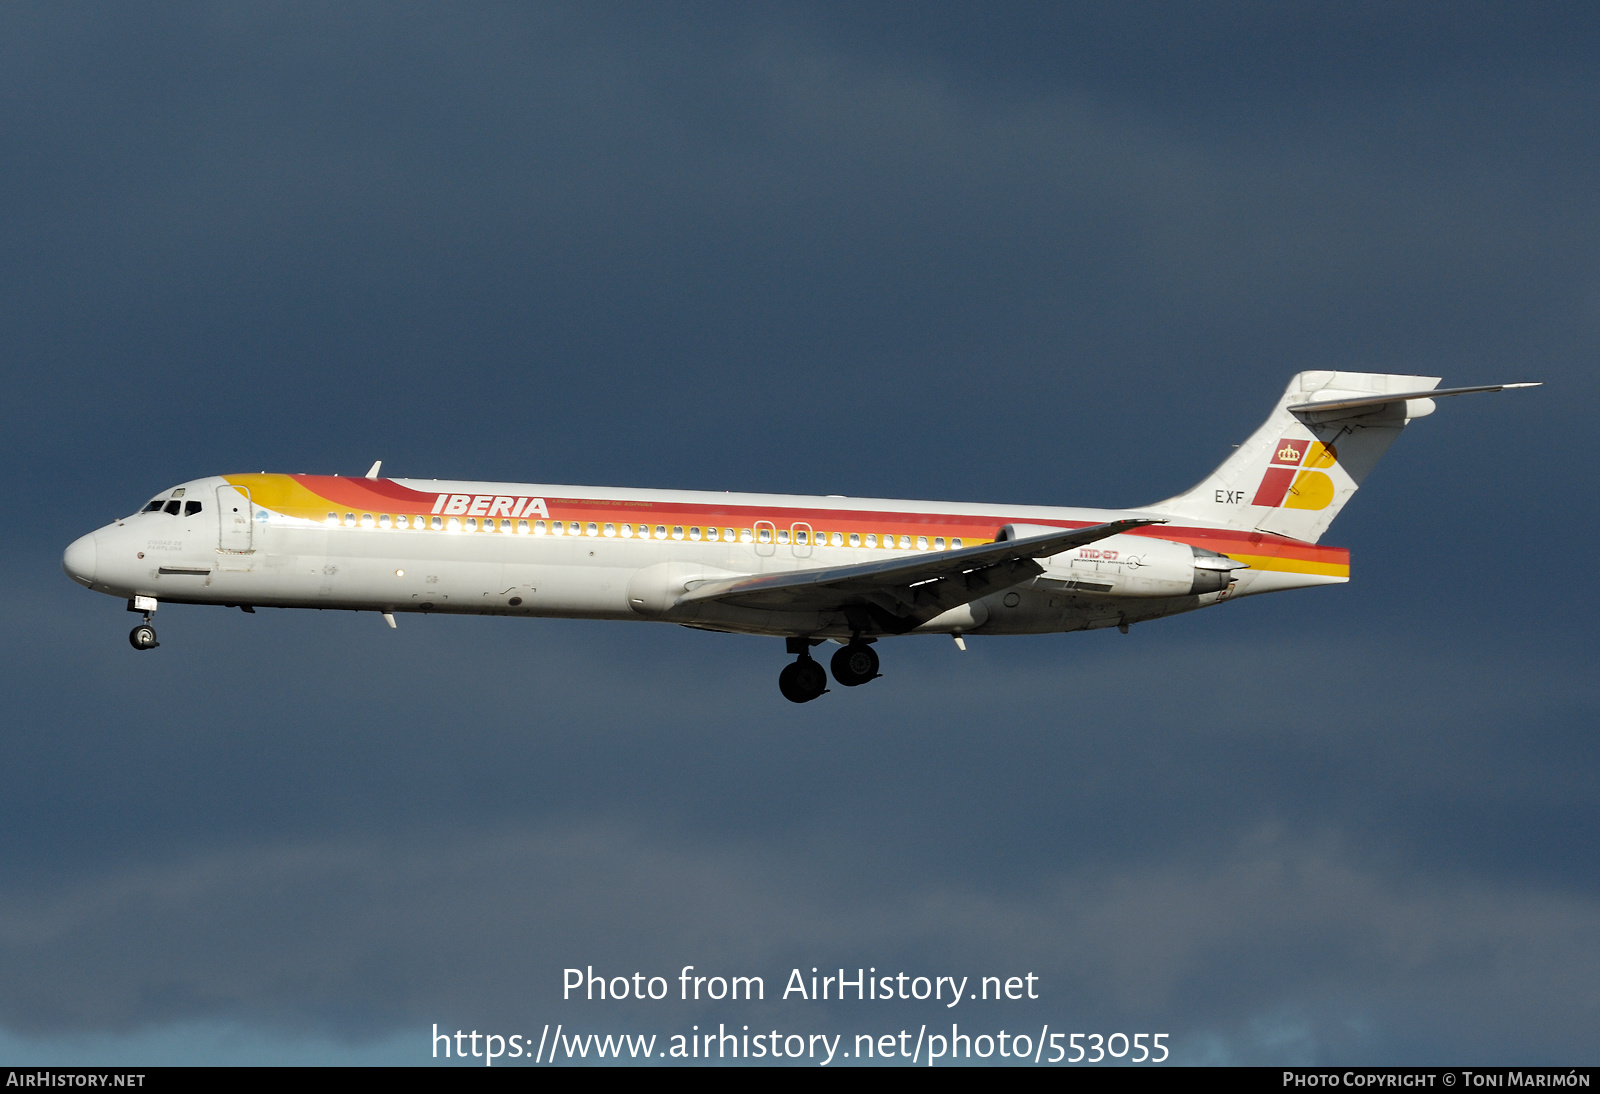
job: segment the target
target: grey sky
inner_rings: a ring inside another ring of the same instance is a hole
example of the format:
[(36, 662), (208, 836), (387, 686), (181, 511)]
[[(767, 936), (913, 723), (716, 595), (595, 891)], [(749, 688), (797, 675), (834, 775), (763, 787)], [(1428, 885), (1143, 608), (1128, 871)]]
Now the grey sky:
[[(1002, 1010), (1013, 1023), (1168, 1030), (1185, 1061), (1588, 1062), (1600, 1027), (1600, 801), (1595, 790), (1593, 361), (1600, 334), (1596, 25), (1584, 7), (1400, 8), (1236, 4), (1053, 11), (880, 6), (508, 7), (12, 7), (0, 12), (0, 316), (7, 381), (4, 549), (13, 572), (0, 747), (0, 1052), (21, 1062), (119, 1052), (170, 1059), (421, 1059), (429, 1024), (515, 1030), (548, 1020), (661, 1027), (745, 1019), (737, 1008), (563, 1010), (558, 972), (570, 963), (669, 972), (686, 963), (782, 978), (795, 965), (1041, 973), (1047, 999)], [(1545, 379), (1541, 391), (1457, 400), (1407, 432), (1326, 539), (1352, 549), (1354, 581), (1106, 634), (884, 644), (884, 680), (798, 709), (777, 699), (778, 643), (660, 627), (427, 619), (164, 608), (161, 651), (135, 656), (120, 605), (77, 589), (56, 568), (64, 544), (172, 481), (256, 469), (476, 478), (1110, 505), (1148, 502), (1194, 483), (1254, 427), (1295, 370), (1368, 367), (1470, 382)], [(758, 1007), (760, 1020), (854, 1032), (862, 1012)], [(929, 1020), (909, 1006), (870, 1021)]]

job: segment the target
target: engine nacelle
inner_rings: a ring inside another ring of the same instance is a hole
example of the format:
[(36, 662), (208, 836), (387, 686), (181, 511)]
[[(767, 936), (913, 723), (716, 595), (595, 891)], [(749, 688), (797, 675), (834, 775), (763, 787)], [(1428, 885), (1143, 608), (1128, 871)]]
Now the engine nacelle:
[[(1038, 561), (1047, 568), (1040, 580), (1067, 591), (1093, 595), (1152, 598), (1189, 596), (1224, 591), (1235, 579), (1233, 572), (1248, 565), (1211, 551), (1153, 537), (1125, 535), (1112, 536)], [(996, 539), (1002, 541), (1062, 531), (1056, 526), (1013, 524), (1002, 529)]]

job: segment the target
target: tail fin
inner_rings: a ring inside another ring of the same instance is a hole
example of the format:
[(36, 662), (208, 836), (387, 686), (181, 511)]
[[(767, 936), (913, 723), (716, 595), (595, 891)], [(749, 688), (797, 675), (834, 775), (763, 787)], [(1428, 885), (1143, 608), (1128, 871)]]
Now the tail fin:
[(1316, 371), (1296, 374), (1265, 423), (1206, 479), (1188, 492), (1147, 507), (1152, 511), (1177, 518), (1277, 534), (1316, 543), (1409, 420), (1433, 413), (1433, 397), (1532, 385), (1511, 385), (1435, 390), (1440, 378), (1403, 375)]

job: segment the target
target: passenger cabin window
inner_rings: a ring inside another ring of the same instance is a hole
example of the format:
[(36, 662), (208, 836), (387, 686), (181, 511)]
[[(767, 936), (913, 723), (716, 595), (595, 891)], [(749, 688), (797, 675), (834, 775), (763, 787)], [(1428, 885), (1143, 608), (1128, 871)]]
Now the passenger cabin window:
[(181, 503), (175, 499), (166, 503), (164, 509), (167, 514), (173, 515), (177, 515), (180, 509)]
[(877, 535), (869, 533), (865, 535), (865, 545), (869, 548), (877, 548)]
[(202, 511), (202, 503), (198, 501), (187, 501), (184, 507), (184, 516), (192, 516)]
[[(798, 545), (804, 545), (808, 543), (808, 533), (803, 530), (796, 530), (794, 534), (795, 536), (795, 543)], [(825, 536), (819, 535), (819, 542)]]

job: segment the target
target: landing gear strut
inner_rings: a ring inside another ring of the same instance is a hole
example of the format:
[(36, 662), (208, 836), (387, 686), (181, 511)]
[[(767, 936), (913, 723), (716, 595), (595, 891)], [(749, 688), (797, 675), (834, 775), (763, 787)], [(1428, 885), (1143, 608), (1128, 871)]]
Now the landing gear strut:
[(798, 653), (798, 658), (781, 671), (779, 679), (780, 690), (784, 697), (793, 703), (806, 703), (819, 697), (827, 691), (827, 674), (819, 664), (811, 658), (809, 650), (810, 643), (808, 639), (789, 639), (789, 651)]
[(834, 679), (843, 686), (856, 687), (878, 677), (879, 659), (871, 645), (864, 642), (852, 642), (837, 651), (831, 659), (831, 668)]
[(159, 645), (154, 628), (151, 625), (152, 614), (157, 606), (156, 598), (148, 596), (135, 596), (127, 602), (127, 611), (141, 613), (143, 622), (132, 629), (129, 634), (129, 641), (133, 648), (141, 651), (155, 648)]

